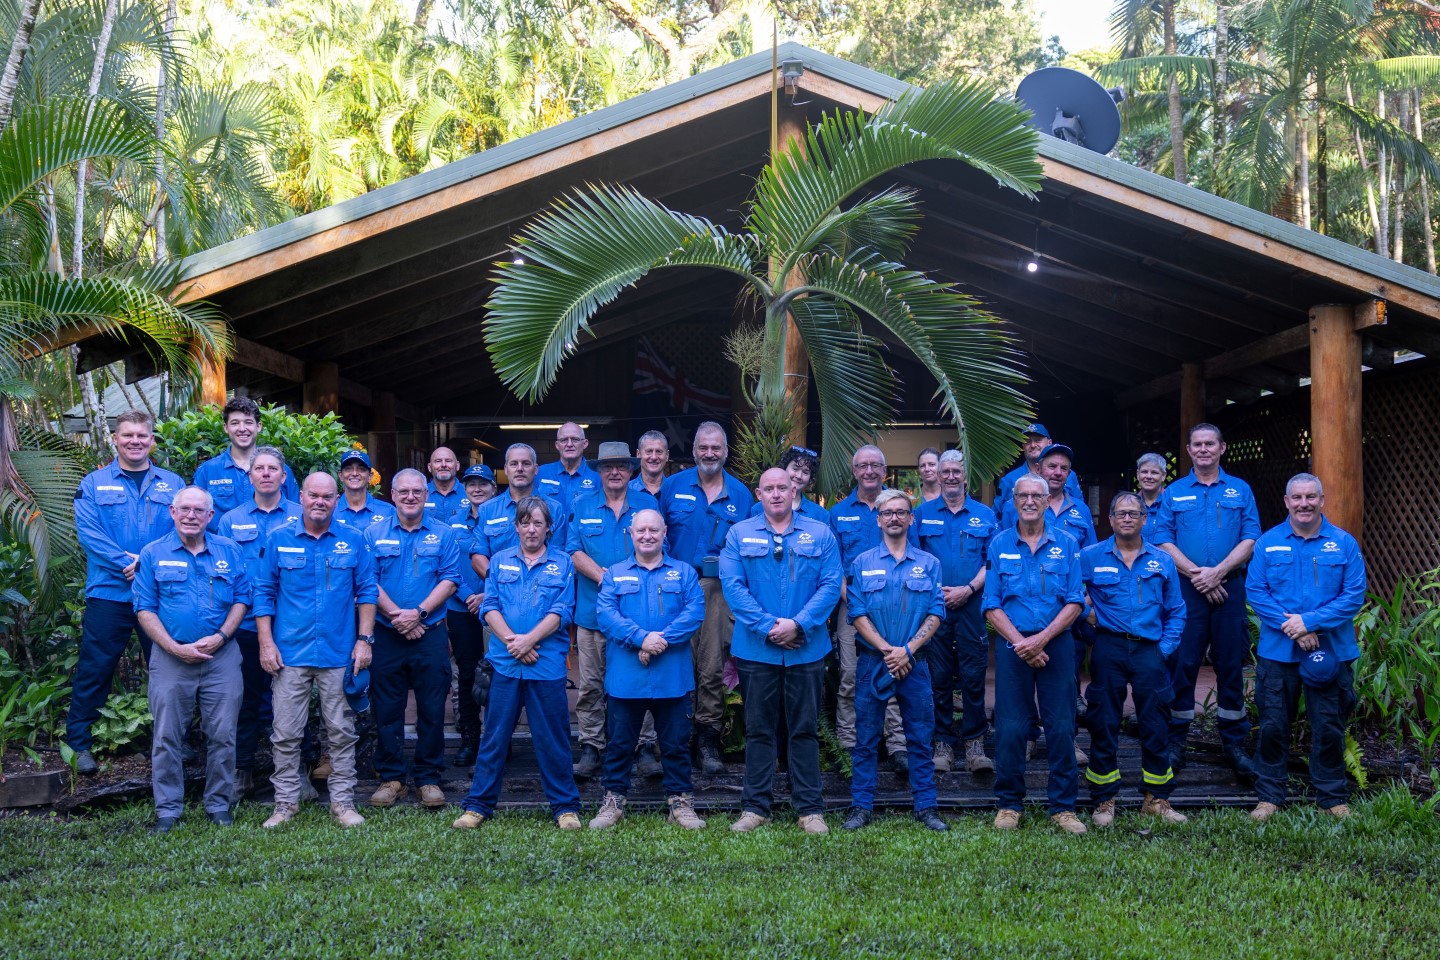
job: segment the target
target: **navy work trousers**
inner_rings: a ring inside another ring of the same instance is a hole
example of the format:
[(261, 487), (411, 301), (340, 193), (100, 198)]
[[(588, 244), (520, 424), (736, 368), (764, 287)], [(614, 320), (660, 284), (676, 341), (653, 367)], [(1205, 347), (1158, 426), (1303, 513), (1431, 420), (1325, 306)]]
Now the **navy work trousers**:
[(1121, 721), (1128, 688), (1132, 691), (1140, 733), (1143, 790), (1160, 799), (1169, 798), (1173, 785), (1173, 774), (1167, 754), (1170, 703), (1172, 698), (1169, 675), (1156, 641), (1132, 639), (1100, 628), (1091, 651), (1091, 681), (1086, 695), (1088, 705), (1086, 723), (1092, 739), (1086, 775), (1091, 797), (1097, 804), (1113, 798), (1119, 793), (1121, 779), (1117, 758)]
[(450, 663), (446, 628), (442, 621), (431, 628), (418, 640), (410, 641), (388, 626), (377, 621), (370, 670), (370, 694), (377, 730), (377, 744), (373, 763), (378, 780), (404, 782), (406, 778), (404, 723), (409, 692), (414, 689), (416, 706), (416, 742), (413, 763), (415, 785), (439, 784), (444, 770), (444, 709), (450, 686)]
[(137, 617), (131, 602), (114, 601), (90, 597), (86, 599), (78, 661), (72, 683), (72, 697), (66, 721), (66, 741), (76, 752), (90, 750), (92, 742), (91, 729), (110, 694), (116, 668), (130, 642), (132, 634), (139, 633), (142, 653), (147, 664), (151, 655), (151, 642), (138, 627)]

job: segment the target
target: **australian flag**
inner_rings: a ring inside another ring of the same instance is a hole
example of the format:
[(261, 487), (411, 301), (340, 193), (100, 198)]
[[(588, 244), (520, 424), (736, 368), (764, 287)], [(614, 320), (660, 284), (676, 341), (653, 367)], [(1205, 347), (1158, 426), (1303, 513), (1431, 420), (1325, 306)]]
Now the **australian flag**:
[(662, 356), (648, 336), (637, 339), (632, 414), (638, 434), (651, 430), (659, 430), (669, 439), (672, 456), (686, 459), (690, 457), (694, 430), (703, 420), (716, 420), (727, 426), (731, 413), (730, 396), (694, 384), (681, 371)]

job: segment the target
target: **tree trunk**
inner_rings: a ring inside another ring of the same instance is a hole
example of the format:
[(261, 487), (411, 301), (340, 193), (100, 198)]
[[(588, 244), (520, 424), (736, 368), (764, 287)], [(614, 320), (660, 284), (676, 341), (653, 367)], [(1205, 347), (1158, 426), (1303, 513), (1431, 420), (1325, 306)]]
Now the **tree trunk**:
[(1308, 129), (1306, 124), (1297, 119), (1295, 126), (1295, 149), (1298, 156), (1298, 167), (1297, 182), (1299, 190), (1298, 224), (1308, 230), (1312, 228), (1312, 214), (1310, 180), (1310, 161)]
[[(1365, 184), (1367, 206), (1372, 232), (1373, 243), (1379, 253), (1380, 222), (1374, 186), (1369, 174), (1371, 166), (1367, 159), (1363, 140), (1357, 130), (1354, 134), (1356, 143), (1357, 157)], [(1355, 104), (1351, 82), (1347, 78), (1345, 86), (1346, 103), (1353, 109)]]
[[(96, 51), (88, 88), (88, 104), (85, 129), (87, 133), (92, 119), (108, 54), (108, 48), (118, 10), (118, 0), (107, 0), (99, 35), (96, 42)], [(72, 277), (79, 279), (83, 273), (84, 221), (85, 189), (88, 171), (88, 160), (83, 158), (77, 163), (76, 189), (71, 270)]]
[(30, 48), (30, 42), (39, 12), (41, 0), (22, 0), (19, 12), (19, 21), (4, 71), (0, 76), (0, 133), (4, 130), (10, 120), (20, 72), (24, 59)]
[(1328, 234), (1328, 164), (1327, 151), (1328, 147), (1327, 118), (1325, 103), (1327, 92), (1325, 76), (1322, 70), (1317, 76), (1316, 152), (1315, 158), (1316, 176), (1316, 230), (1322, 234)]
[[(156, 208), (153, 227), (155, 235), (155, 259), (160, 262), (168, 259), (166, 212), (164, 200), (167, 194), (164, 149), (169, 90), (166, 81), (166, 71), (168, 64), (162, 59), (158, 72), (156, 100), (155, 136), (157, 141), (155, 159), (156, 197)], [(177, 0), (168, 0), (164, 23), (165, 47), (167, 55), (173, 53), (173, 40), (177, 9)]]
[[(1171, 72), (1168, 90), (1168, 100), (1173, 173), (1173, 178), (1178, 182), (1187, 183), (1187, 176), (1182, 107), (1177, 75)], [(1164, 26), (1164, 53), (1168, 56), (1174, 56), (1177, 51), (1175, 20), (1175, 0), (1166, 0), (1163, 8)]]
[[(1377, 177), (1379, 188), (1379, 219), (1376, 243), (1376, 251), (1382, 256), (1389, 256), (1390, 224), (1390, 167), (1387, 148), (1382, 143), (1377, 145)], [(1386, 115), (1386, 98), (1383, 90), (1378, 96), (1378, 117), (1383, 120)]]
[[(82, 407), (90, 427), (90, 440), (93, 447), (101, 452), (111, 447), (111, 437), (103, 405), (103, 401), (95, 387), (93, 371), (78, 375), (81, 391)], [(73, 365), (78, 371), (79, 345), (71, 345), (70, 349)]]
[[(1407, 196), (1405, 188), (1406, 180), (1406, 166), (1403, 160), (1397, 158), (1393, 194), (1395, 199), (1394, 230), (1392, 257), (1396, 262), (1403, 262), (1404, 244), (1405, 209)], [(1403, 130), (1410, 126), (1410, 100), (1407, 94), (1403, 92), (1397, 95), (1398, 101), (1397, 126)]]
[(1212, 120), (1213, 154), (1217, 159), (1225, 146), (1228, 133), (1228, 17), (1227, 0), (1217, 0), (1215, 36), (1216, 69), (1213, 89), (1214, 101)]
[[(1421, 197), (1422, 227), (1427, 271), (1433, 275), (1437, 273), (1434, 232), (1428, 184), (1428, 176), (1423, 175), (1418, 178)], [(1414, 131), (1416, 139), (1423, 142), (1422, 101), (1422, 91), (1417, 88), (1414, 92)]]
[(433, 4), (433, 0), (418, 0), (414, 20), (414, 26), (423, 32), (427, 26)]

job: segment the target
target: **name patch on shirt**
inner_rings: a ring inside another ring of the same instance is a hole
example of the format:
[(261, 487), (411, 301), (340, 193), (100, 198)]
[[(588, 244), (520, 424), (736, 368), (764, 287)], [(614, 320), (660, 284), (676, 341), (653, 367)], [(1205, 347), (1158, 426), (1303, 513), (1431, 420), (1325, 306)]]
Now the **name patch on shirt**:
[(639, 577), (626, 575), (624, 576), (617, 576), (613, 578), (617, 582), (639, 582)]
[(1012, 554), (1001, 553), (998, 555), (1000, 559), (1021, 559), (1021, 555), (1017, 553)]
[(887, 572), (883, 569), (876, 569), (874, 570), (862, 570), (861, 572), (862, 576), (883, 575)]
[(302, 554), (305, 552), (305, 548), (301, 547), (296, 547), (278, 546), (277, 549), (279, 552), (290, 553), (297, 553)]
[(1266, 546), (1266, 552), (1291, 552), (1292, 547), (1285, 545), (1278, 545), (1274, 546)]
[(1172, 497), (1172, 501), (1179, 502), (1192, 501), (1197, 499), (1197, 495), (1189, 495), (1185, 496), (1176, 496)]
[(499, 568), (509, 571), (520, 572), (520, 567), (504, 564), (498, 564)]
[(934, 525), (945, 526), (945, 520), (930, 519), (922, 519), (922, 525)]
[(170, 560), (158, 560), (158, 566), (167, 567), (175, 567), (186, 568), (188, 567), (188, 563), (184, 561)]
[(257, 529), (257, 524), (252, 523), (250, 524), (240, 524), (232, 524), (232, 529), (237, 530), (244, 530)]
[(381, 544), (390, 545), (399, 545), (400, 541), (397, 539), (377, 539), (377, 545)]
[(582, 518), (579, 522), (583, 524), (603, 524), (603, 520), (598, 518)]
[(108, 491), (115, 490), (123, 490), (124, 487), (117, 485), (101, 485), (97, 484), (95, 489)]
[(1108, 573), (1119, 573), (1119, 567), (1108, 566), (1103, 567), (1095, 567), (1093, 572), (1099, 573), (1103, 572)]
[(861, 518), (857, 515), (852, 516), (837, 516), (836, 518), (837, 522), (842, 521), (857, 521)]
[(495, 524), (509, 523), (511, 518), (505, 517), (492, 519), (487, 521), (487, 526)]
[(770, 541), (768, 539), (752, 538), (745, 537), (747, 538), (742, 538), (742, 542), (755, 544), (768, 545)]
[(697, 498), (693, 495), (677, 493), (673, 495), (674, 499), (688, 500), (693, 502)]
[(208, 480), (208, 485), (228, 485), (232, 484), (232, 480), (229, 478), (219, 478), (215, 479)]

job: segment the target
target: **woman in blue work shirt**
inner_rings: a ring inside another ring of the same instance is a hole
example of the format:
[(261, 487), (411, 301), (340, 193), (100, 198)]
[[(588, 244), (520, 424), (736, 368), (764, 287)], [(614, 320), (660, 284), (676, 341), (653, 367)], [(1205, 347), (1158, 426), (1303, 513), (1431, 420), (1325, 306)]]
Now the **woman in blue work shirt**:
[(521, 708), (525, 708), (543, 788), (561, 830), (580, 830), (579, 797), (571, 766), (569, 708), (566, 692), (566, 657), (569, 646), (568, 627), (574, 611), (574, 572), (569, 557), (547, 543), (553, 522), (548, 499), (531, 495), (515, 503), (514, 525), (520, 544), (500, 550), (491, 558), (479, 613), (491, 630), (487, 658), (494, 668), (482, 739), (470, 793), (463, 802), (465, 812), (451, 826), (470, 830), (492, 817), (500, 794), (510, 742)]

